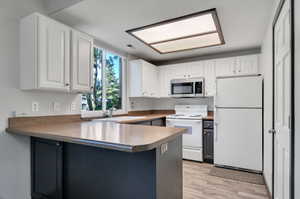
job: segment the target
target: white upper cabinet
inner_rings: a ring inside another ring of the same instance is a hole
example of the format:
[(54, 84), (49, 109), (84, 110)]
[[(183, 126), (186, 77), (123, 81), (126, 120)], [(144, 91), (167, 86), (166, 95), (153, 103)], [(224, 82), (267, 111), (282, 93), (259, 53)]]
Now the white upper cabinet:
[[(71, 28), (52, 19), (37, 13), (31, 15), (22, 19), (20, 29), (20, 79), (21, 89), (28, 90), (50, 90), (68, 92), (72, 90), (80, 92), (83, 91), (89, 91), (91, 83), (92, 46), (93, 44), (92, 39), (85, 35), (86, 34), (79, 33)], [(73, 39), (71, 41), (71, 33), (75, 33), (72, 36)]]
[(170, 97), (171, 91), (171, 87), (170, 89), (171, 83), (171, 81), (173, 77), (172, 74), (173, 69), (171, 67), (165, 66), (160, 66), (162, 67), (158, 67), (159, 71), (159, 79), (160, 97), (166, 98), (164, 97)]
[(22, 89), (26, 89), (33, 90), (31, 89), (48, 90), (69, 91), (70, 87), (70, 39), (71, 29), (68, 27), (53, 20), (38, 14), (34, 14), (21, 20), (21, 44), (20, 48), (21, 86)]
[(73, 30), (72, 33), (72, 56), (71, 79), (71, 90), (74, 92), (87, 92), (91, 90), (92, 88), (92, 84), (93, 54), (93, 38), (90, 37), (86, 34)]
[(246, 55), (244, 56), (236, 57), (221, 59), (217, 59), (216, 62), (216, 76), (222, 76), (251, 75), (260, 73), (258, 71), (259, 55)]
[(150, 97), (154, 98), (159, 97), (160, 94), (159, 89), (159, 76), (157, 67), (143, 60), (139, 59), (140, 60), (136, 60), (130, 61), (129, 70), (129, 97)]
[(204, 81), (205, 87), (205, 96), (215, 96), (216, 92), (216, 72), (215, 68), (216, 62), (213, 60), (209, 60), (204, 62), (204, 73), (205, 83)]
[(236, 71), (238, 75), (245, 75), (254, 74), (258, 74), (258, 69), (259, 55), (250, 55), (246, 56), (236, 57)]
[(218, 59), (216, 61), (216, 76), (232, 76), (236, 74), (235, 63), (235, 58), (234, 58), (230, 57), (232, 58), (228, 58)]
[(176, 64), (160, 66), (159, 69), (160, 97), (170, 97), (170, 81), (173, 79), (178, 79), (193, 78), (204, 77), (205, 81), (205, 96), (215, 96), (216, 92), (216, 77), (221, 76), (228, 76), (249, 75), (253, 75), (258, 74), (258, 63), (259, 55), (245, 55), (247, 56), (234, 57), (201, 61), (192, 62)]
[(204, 75), (204, 61), (200, 61), (196, 62), (192, 62), (188, 64), (187, 68), (189, 71), (188, 78), (196, 78), (203, 77)]

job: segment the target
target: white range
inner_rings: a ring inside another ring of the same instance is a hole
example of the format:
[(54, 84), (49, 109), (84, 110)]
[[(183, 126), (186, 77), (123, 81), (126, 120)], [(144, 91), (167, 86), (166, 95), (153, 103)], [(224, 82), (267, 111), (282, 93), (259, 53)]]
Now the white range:
[(175, 108), (176, 114), (167, 116), (167, 126), (172, 127), (183, 128), (187, 128), (187, 133), (183, 135), (183, 158), (185, 159), (197, 161), (203, 161), (203, 157), (202, 136), (203, 132), (202, 127), (202, 118), (207, 116), (208, 110), (207, 105), (176, 105)]

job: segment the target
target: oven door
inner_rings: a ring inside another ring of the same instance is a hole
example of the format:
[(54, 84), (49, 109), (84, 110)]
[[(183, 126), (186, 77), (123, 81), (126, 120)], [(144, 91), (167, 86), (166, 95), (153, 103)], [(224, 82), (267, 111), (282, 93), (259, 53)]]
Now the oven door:
[(195, 96), (194, 91), (194, 82), (188, 82), (172, 81), (171, 84), (171, 95), (174, 97), (191, 97)]
[(184, 148), (197, 149), (201, 149), (202, 147), (202, 120), (198, 120), (180, 119), (167, 119), (167, 125), (168, 127), (183, 128), (187, 129), (187, 131), (184, 135), (183, 133), (183, 146)]

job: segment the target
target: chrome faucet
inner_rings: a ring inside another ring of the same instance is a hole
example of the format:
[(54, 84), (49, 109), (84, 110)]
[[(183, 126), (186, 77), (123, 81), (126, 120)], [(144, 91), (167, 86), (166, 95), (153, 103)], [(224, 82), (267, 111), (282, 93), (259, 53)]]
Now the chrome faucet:
[(105, 117), (112, 117), (113, 115), (113, 111), (115, 110), (114, 107), (109, 108), (111, 109), (106, 110), (105, 115), (104, 113)]

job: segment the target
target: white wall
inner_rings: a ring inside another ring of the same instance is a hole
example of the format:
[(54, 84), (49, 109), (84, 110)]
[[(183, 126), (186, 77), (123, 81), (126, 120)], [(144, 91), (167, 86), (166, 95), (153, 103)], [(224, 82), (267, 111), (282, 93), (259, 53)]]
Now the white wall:
[(162, 98), (158, 99), (144, 98), (130, 98), (129, 101), (129, 106), (128, 110), (130, 111), (143, 110), (174, 110), (176, 104), (177, 105), (187, 105), (185, 104), (192, 105), (208, 105), (208, 110), (213, 111), (214, 102), (213, 97), (208, 97), (210, 98)]
[[(19, 19), (35, 11), (44, 12), (43, 1), (39, 0), (1, 0), (0, 5), (0, 86), (1, 103), (0, 104), (0, 190), (0, 199), (30, 199), (30, 155), (29, 138), (7, 134), (4, 129), (7, 127), (7, 120), (11, 115), (12, 111), (17, 111), (18, 114), (23, 113), (28, 115), (32, 115), (31, 108), (32, 101), (36, 101), (40, 103), (40, 110), (36, 115), (53, 114), (61, 114), (70, 113), (70, 106), (71, 102), (76, 102), (77, 110), (73, 113), (79, 113), (79, 97), (76, 95), (57, 93), (35, 92), (24, 92), (19, 90)], [(61, 103), (61, 111), (56, 113), (49, 113), (49, 103), (55, 101)]]

